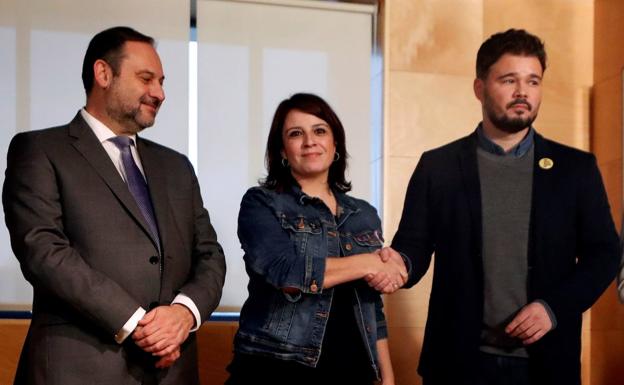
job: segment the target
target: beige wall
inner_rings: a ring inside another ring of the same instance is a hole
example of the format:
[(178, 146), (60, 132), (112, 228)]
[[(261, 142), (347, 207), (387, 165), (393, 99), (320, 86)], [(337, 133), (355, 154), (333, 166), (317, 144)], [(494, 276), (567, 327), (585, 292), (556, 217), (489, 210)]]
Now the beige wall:
[[(232, 359), (232, 350), (233, 338), (238, 326), (238, 322), (205, 322), (197, 332), (198, 346), (198, 355), (200, 382), (204, 385), (216, 385), (223, 384), (227, 377), (226, 367)], [(0, 320), (0, 385), (12, 384), (23, 342), (26, 336), (30, 320)]]
[[(599, 0), (595, 2), (594, 21), (595, 25), (594, 40), (594, 85), (592, 95), (592, 112), (591, 149), (596, 154), (604, 179), (616, 224), (620, 226), (622, 194), (622, 73), (624, 65), (624, 2), (617, 0), (608, 1)], [(624, 366), (621, 361), (624, 356), (624, 307), (617, 302), (615, 287), (611, 287), (592, 310), (591, 341), (592, 368), (591, 373), (591, 384), (602, 385), (620, 385), (624, 378)]]
[[(510, 28), (525, 28), (545, 40), (549, 58), (548, 68), (545, 74), (543, 103), (535, 127), (545, 136), (582, 149), (589, 149), (590, 91), (593, 81), (593, 58), (594, 2), (590, 0), (527, 0), (519, 2), (500, 0), (387, 0), (383, 3), (385, 69), (384, 219), (386, 239), (391, 239), (398, 225), (408, 180), (423, 151), (439, 146), (472, 131), (480, 120), (481, 110), (472, 90), (476, 53), (482, 41), (493, 33)], [(386, 307), (390, 328), (390, 345), (398, 385), (421, 384), (416, 369), (425, 324), (432, 271), (414, 288), (386, 297)], [(584, 378), (589, 379), (590, 320), (587, 316), (584, 328)]]
[(0, 320), (0, 351), (0, 384), (12, 384), (17, 366), (23, 342), (26, 335), (28, 326), (30, 321), (20, 320)]

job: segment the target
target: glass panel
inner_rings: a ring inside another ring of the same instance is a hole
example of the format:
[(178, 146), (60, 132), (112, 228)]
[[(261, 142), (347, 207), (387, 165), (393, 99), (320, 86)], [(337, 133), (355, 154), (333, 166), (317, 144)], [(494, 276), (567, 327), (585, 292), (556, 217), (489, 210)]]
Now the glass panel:
[[(188, 44), (190, 17), (190, 2), (175, 0), (109, 0), (101, 3), (79, 0), (1, 0), (0, 6), (0, 114), (3, 123), (0, 127), (0, 182), (4, 181), (8, 143), (15, 132), (39, 129), (68, 123), (86, 102), (81, 77), (82, 62), (88, 42), (96, 32), (115, 25), (127, 25), (156, 38), (167, 79), (165, 85), (167, 97), (155, 125), (147, 130), (144, 136), (184, 153), (188, 150)], [(0, 308), (29, 306), (32, 296), (31, 286), (24, 279), (9, 244), (7, 230), (3, 224), (0, 229)]]
[[(348, 4), (329, 4), (314, 1), (242, 2), (211, 0), (199, 0), (197, 13), (199, 98), (198, 141), (198, 166), (203, 195), (226, 253), (228, 272), (221, 306), (240, 307), (247, 295), (246, 288), (247, 277), (243, 268), (242, 251), (236, 235), (239, 204), (245, 191), (265, 175), (264, 153), (272, 116), (279, 102), (297, 92), (313, 92), (325, 98), (336, 111), (345, 126), (348, 150), (350, 154), (349, 174), (354, 186), (353, 195), (368, 200), (373, 196), (372, 184), (379, 182), (371, 176), (371, 171), (380, 169), (372, 164), (380, 149), (374, 148), (370, 117), (371, 85), (371, 31), (373, 7), (357, 5), (358, 11), (351, 11)], [(364, 7), (369, 13), (360, 12)]]

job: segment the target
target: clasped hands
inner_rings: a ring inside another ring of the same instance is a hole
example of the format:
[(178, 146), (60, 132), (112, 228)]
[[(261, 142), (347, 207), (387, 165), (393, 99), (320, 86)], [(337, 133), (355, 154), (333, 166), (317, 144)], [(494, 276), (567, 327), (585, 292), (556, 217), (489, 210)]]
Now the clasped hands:
[(374, 265), (374, 272), (367, 274), (364, 278), (368, 285), (381, 293), (388, 294), (394, 293), (406, 283), (408, 276), (407, 270), (404, 262), (400, 254), (390, 247), (384, 247), (375, 253), (379, 258)]
[(132, 334), (132, 338), (137, 346), (146, 352), (150, 353), (159, 359), (154, 366), (158, 368), (163, 368), (171, 366), (180, 356), (180, 346), (187, 338), (195, 323), (194, 317), (189, 309), (183, 305), (179, 304), (174, 304), (167, 306), (159, 306), (145, 314)]

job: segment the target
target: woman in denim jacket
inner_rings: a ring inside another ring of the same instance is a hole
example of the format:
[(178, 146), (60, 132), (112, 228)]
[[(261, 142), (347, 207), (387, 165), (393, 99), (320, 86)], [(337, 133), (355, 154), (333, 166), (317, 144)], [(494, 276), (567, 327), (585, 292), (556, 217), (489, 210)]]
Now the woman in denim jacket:
[(346, 195), (352, 186), (344, 177), (347, 156), (344, 129), (335, 113), (324, 100), (312, 94), (296, 94), (281, 103), (276, 111), (269, 135), (266, 154), (268, 176), (259, 186), (249, 189), (242, 200), (238, 223), (238, 235), (245, 253), (244, 258), (249, 279), (249, 296), (241, 310), (239, 327), (234, 344), (235, 356), (228, 368), (231, 375), (226, 384), (371, 384), (379, 379), (386, 385), (394, 384), (387, 341), (387, 330), (380, 293), (369, 286), (367, 282), (385, 292), (390, 292), (403, 285), (406, 274), (404, 266), (391, 260), (383, 262), (378, 252), (382, 245), (380, 220), (374, 208), (364, 201)]

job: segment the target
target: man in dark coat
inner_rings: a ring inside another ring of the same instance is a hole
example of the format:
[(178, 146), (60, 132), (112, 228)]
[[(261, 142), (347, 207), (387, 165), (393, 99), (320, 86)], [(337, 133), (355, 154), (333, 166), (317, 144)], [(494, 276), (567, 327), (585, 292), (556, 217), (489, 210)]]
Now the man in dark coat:
[(522, 30), (511, 30), (491, 36), (481, 47), (477, 56), (477, 76), (474, 82), (475, 95), (482, 104), (483, 120), (472, 134), (422, 155), (408, 186), (402, 218), (391, 248), (384, 250), (383, 258), (398, 258), (401, 253), (409, 269), (408, 287), (413, 286), (426, 273), (435, 252), (432, 290), (419, 370), (425, 385), (580, 384), (581, 321), (583, 312), (591, 307), (615, 276), (619, 257), (619, 245), (602, 180), (593, 155), (543, 138), (532, 126), (541, 102), (543, 73), (546, 67), (546, 56), (541, 39)]

